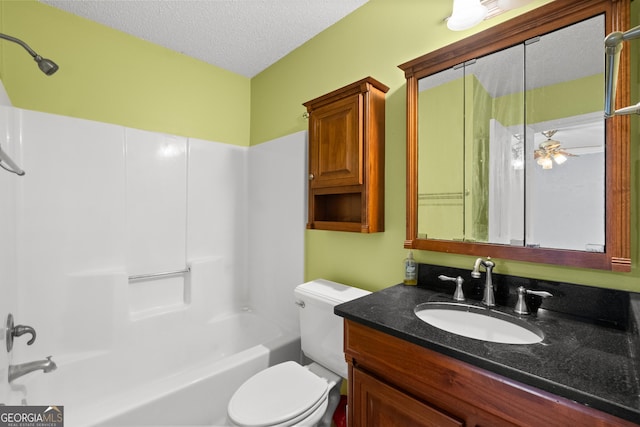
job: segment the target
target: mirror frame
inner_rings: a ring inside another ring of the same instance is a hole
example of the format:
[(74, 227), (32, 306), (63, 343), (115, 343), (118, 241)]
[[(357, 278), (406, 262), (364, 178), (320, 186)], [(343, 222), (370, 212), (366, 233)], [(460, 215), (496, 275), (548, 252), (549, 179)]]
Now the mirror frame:
[[(523, 42), (533, 37), (553, 31), (600, 14), (605, 14), (605, 35), (615, 31), (626, 31), (630, 24), (630, 0), (556, 0), (491, 28), (400, 65), (405, 74), (406, 82), (407, 146), (406, 209), (406, 235), (404, 248), (525, 261), (529, 262), (626, 272), (631, 271), (630, 247), (630, 141), (629, 116), (616, 116), (605, 121), (605, 211), (605, 252), (601, 253), (561, 249), (533, 248), (484, 243), (474, 243), (418, 238), (418, 80), (422, 78), (464, 62)], [(628, 105), (630, 101), (629, 49), (623, 49), (620, 60), (615, 105)], [(604, 39), (602, 53), (604, 62)]]

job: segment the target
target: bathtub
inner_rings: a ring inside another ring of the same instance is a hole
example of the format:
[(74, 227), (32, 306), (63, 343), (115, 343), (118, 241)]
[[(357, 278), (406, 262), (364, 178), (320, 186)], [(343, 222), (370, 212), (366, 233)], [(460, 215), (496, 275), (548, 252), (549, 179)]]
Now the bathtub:
[(65, 427), (97, 426), (226, 426), (226, 406), (232, 394), (247, 378), (269, 366), (283, 361), (300, 359), (299, 334), (286, 331), (259, 315), (249, 311), (239, 311), (185, 330), (180, 330), (185, 313), (137, 322), (118, 349), (53, 355), (59, 369), (47, 374), (30, 374), (13, 382), (12, 392), (20, 396), (21, 403), (31, 405), (64, 405)]

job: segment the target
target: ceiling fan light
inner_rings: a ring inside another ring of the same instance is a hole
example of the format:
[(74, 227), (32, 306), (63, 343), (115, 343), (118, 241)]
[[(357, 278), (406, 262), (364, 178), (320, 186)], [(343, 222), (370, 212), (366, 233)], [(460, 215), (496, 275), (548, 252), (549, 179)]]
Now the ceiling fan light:
[(541, 165), (543, 169), (552, 169), (553, 165), (553, 163), (550, 157), (544, 157), (539, 160), (539, 164)]
[(553, 157), (554, 161), (559, 165), (564, 164), (562, 163), (566, 162), (567, 158), (566, 156), (560, 153), (557, 153), (553, 155)]
[(447, 20), (447, 27), (453, 31), (462, 31), (471, 28), (484, 20), (487, 15), (488, 11), (487, 7), (481, 4), (479, 0), (454, 0), (453, 5), (453, 13)]

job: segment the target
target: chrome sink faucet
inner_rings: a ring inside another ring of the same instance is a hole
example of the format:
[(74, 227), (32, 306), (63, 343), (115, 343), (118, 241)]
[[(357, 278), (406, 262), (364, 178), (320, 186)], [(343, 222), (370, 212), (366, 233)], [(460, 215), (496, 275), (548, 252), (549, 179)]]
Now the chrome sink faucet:
[(46, 358), (47, 359), (15, 365), (9, 365), (8, 374), (8, 381), (10, 382), (31, 372), (38, 370), (43, 370), (44, 374), (50, 372), (56, 369), (57, 365), (51, 359), (52, 355)]
[(482, 303), (485, 305), (490, 307), (495, 306), (495, 302), (493, 286), (492, 279), (492, 271), (496, 264), (488, 256), (487, 259), (477, 258), (474, 265), (471, 275), (474, 278), (480, 278), (481, 276), (479, 269), (480, 269), (480, 265), (484, 267), (486, 272), (486, 278), (484, 290)]

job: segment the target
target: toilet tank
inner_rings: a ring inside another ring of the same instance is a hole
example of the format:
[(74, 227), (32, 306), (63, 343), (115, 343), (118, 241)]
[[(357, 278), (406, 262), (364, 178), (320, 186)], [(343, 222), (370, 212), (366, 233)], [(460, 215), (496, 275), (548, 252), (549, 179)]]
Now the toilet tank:
[(301, 345), (304, 355), (343, 378), (347, 378), (347, 369), (343, 349), (343, 319), (334, 314), (334, 306), (366, 295), (371, 292), (322, 279), (317, 279), (297, 286), (294, 292), (296, 302), (299, 307)]

